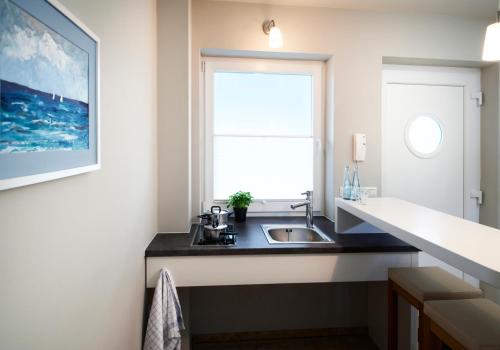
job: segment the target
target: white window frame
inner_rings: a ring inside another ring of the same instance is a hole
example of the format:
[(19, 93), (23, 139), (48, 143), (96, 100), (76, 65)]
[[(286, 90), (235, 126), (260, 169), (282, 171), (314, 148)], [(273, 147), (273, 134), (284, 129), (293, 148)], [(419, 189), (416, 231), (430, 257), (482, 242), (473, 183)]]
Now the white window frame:
[[(312, 105), (313, 129), (313, 147), (314, 153), (313, 164), (314, 168), (313, 182), (314, 200), (313, 205), (315, 213), (322, 213), (323, 208), (324, 168), (324, 98), (324, 62), (315, 61), (279, 60), (202, 57), (203, 81), (201, 85), (202, 115), (201, 125), (204, 129), (203, 138), (201, 144), (204, 149), (200, 154), (204, 155), (201, 164), (203, 177), (202, 182), (203, 201), (202, 206), (205, 211), (212, 205), (226, 204), (227, 200), (217, 200), (213, 198), (213, 143), (214, 131), (213, 100), (214, 72), (246, 72), (294, 74), (312, 75), (313, 101)], [(303, 197), (287, 200), (273, 199), (262, 199), (256, 198), (248, 210), (249, 215), (291, 215), (302, 212), (305, 208), (299, 208), (293, 212), (289, 205), (305, 198)], [(302, 166), (299, 164), (291, 164), (291, 166)], [(311, 189), (304, 188), (304, 192)]]

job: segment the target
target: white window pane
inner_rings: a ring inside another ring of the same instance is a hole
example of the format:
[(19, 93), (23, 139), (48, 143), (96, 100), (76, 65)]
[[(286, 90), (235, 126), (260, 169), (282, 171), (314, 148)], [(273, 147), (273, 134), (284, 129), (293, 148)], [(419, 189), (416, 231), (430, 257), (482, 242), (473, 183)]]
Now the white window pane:
[(221, 134), (230, 135), (263, 135), (312, 136), (312, 77), (307, 75), (287, 74), (251, 73), (216, 72), (214, 76), (214, 132), (217, 136)]
[(262, 199), (295, 199), (302, 198), (301, 193), (313, 189), (313, 138), (276, 138), (254, 137), (235, 137), (215, 136), (214, 141), (214, 199), (226, 199), (231, 194), (239, 190), (250, 191), (255, 198)]
[(418, 156), (429, 157), (436, 153), (442, 143), (443, 137), (443, 132), (440, 124), (434, 117), (428, 116), (419, 116), (408, 123), (406, 130), (406, 143), (411, 152)]

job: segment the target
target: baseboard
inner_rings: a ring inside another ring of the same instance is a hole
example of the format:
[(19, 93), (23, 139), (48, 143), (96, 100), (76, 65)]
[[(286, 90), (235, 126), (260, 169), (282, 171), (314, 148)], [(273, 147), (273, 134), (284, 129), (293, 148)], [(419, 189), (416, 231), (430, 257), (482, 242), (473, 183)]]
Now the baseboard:
[(368, 335), (368, 327), (337, 327), (335, 328), (307, 329), (289, 330), (278, 330), (268, 331), (246, 332), (222, 333), (192, 335), (191, 338), (192, 344), (229, 342), (238, 341), (274, 340), (296, 338), (305, 338), (324, 337), (348, 335)]

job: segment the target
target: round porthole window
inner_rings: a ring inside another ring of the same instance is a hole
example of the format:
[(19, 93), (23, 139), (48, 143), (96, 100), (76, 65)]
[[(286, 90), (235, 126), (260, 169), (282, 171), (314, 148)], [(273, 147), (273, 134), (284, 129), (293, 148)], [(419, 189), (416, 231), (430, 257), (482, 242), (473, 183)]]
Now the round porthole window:
[(429, 115), (420, 115), (408, 121), (405, 132), (405, 141), (408, 148), (415, 156), (422, 158), (430, 158), (434, 156), (438, 153), (443, 142), (444, 134), (441, 122), (436, 117)]

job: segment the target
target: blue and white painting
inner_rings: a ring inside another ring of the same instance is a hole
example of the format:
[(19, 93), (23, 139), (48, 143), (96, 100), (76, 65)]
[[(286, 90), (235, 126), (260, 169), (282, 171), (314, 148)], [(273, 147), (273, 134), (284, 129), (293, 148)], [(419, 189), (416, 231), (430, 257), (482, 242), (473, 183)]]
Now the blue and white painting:
[(87, 150), (89, 146), (89, 60), (88, 53), (66, 39), (8, 0), (0, 0), (0, 154), (30, 152)]

